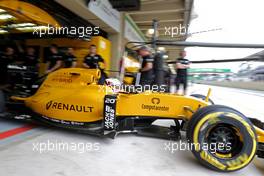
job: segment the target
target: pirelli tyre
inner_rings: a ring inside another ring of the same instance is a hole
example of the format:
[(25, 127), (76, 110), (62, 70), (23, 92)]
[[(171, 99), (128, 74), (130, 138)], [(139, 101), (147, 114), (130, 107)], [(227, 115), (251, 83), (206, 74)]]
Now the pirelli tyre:
[(217, 105), (211, 105), (200, 109), (193, 114), (192, 118), (189, 123), (187, 131), (187, 135), (189, 146), (193, 153), (196, 158), (204, 165), (210, 168), (218, 171), (229, 172), (238, 170), (248, 165), (252, 160), (256, 154), (257, 144), (256, 134), (254, 129), (250, 121), (244, 115), (237, 111), (231, 108), (225, 106)]
[[(201, 94), (191, 94), (190, 96), (194, 97), (199, 99), (206, 100), (206, 96)], [(209, 98), (209, 102), (212, 104), (214, 104), (213, 100)]]

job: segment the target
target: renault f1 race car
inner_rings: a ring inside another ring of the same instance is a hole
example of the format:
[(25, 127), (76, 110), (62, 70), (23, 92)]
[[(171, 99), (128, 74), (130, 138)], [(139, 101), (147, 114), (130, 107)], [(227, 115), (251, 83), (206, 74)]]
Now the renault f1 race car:
[[(1, 99), (2, 107), (4, 102), (5, 106), (0, 109), (5, 110), (3, 117), (23, 120), (76, 130), (103, 137), (106, 136), (114, 138), (118, 133), (133, 133), (141, 135), (171, 139), (179, 139), (180, 135), (180, 131), (186, 131), (187, 139), (190, 145), (193, 145), (192, 151), (195, 157), (204, 165), (212, 169), (226, 172), (238, 170), (248, 165), (256, 155), (263, 158), (264, 156), (264, 127), (263, 123), (255, 119), (250, 119), (238, 111), (229, 107), (220, 105), (214, 105), (209, 98), (210, 94), (210, 89), (207, 96), (198, 95), (186, 96), (175, 94), (148, 91), (142, 92), (127, 92), (123, 91), (117, 92), (107, 85), (98, 85), (97, 82), (100, 77), (100, 70), (90, 70), (78, 68), (71, 68), (67, 69), (61, 69), (49, 74), (45, 80), (38, 89), (35, 94), (28, 97), (9, 95), (5, 94), (5, 99), (2, 92)], [(169, 119), (173, 119), (176, 124), (170, 127), (165, 127), (154, 125), (153, 121), (158, 120)], [(215, 148), (204, 150), (200, 146), (204, 144), (214, 144)]]

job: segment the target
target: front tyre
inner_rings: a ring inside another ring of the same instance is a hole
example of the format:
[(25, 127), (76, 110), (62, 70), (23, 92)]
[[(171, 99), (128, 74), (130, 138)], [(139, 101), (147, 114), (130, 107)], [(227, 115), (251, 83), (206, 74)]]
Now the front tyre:
[(214, 170), (226, 172), (235, 171), (243, 168), (251, 162), (255, 155), (257, 147), (257, 143), (256, 134), (253, 126), (249, 120), (244, 115), (237, 111), (231, 108), (225, 106), (215, 105), (211, 105), (200, 109), (194, 113), (192, 119), (190, 120), (187, 132), (187, 137), (192, 151), (195, 157), (204, 165)]

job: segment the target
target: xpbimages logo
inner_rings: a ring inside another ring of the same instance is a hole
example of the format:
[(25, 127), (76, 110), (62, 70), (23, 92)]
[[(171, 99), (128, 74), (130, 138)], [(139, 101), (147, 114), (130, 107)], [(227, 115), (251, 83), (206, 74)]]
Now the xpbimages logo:
[(94, 151), (99, 151), (101, 147), (100, 148), (100, 143), (84, 142), (68, 142), (60, 141), (54, 140), (56, 141), (46, 140), (48, 141), (32, 143), (33, 151), (41, 154), (43, 153), (54, 152), (73, 152), (82, 153)]
[[(154, 92), (166, 92), (167, 88), (167, 85), (131, 85), (121, 84), (119, 85), (109, 85), (107, 86), (111, 88), (111, 92), (114, 91), (115, 93), (122, 92), (137, 92), (139, 93), (147, 91)], [(104, 92), (108, 90), (104, 88), (106, 87), (105, 86), (100, 86), (100, 91)]]
[(39, 28), (35, 28), (33, 32), (33, 35), (39, 35), (39, 37), (41, 37), (47, 35), (72, 35), (77, 36), (81, 38), (88, 36), (95, 35), (99, 35), (100, 33), (100, 29), (98, 26), (94, 27), (90, 26), (77, 26), (79, 27), (73, 26), (65, 26), (55, 27), (48, 24), (48, 26), (43, 26)]
[(181, 24), (178, 26), (165, 26), (164, 29), (165, 32), (164, 33), (165, 36), (169, 36), (173, 38), (176, 37), (184, 36), (188, 35), (186, 36), (191, 36), (197, 34), (205, 33), (208, 32), (212, 32), (221, 30), (223, 29), (219, 27), (207, 29), (196, 31), (190, 32), (188, 29), (189, 26), (185, 26)]
[(186, 150), (191, 151), (195, 149), (197, 150), (210, 151), (211, 153), (215, 153), (218, 151), (228, 151), (232, 149), (231, 146), (233, 144), (229, 143), (193, 143), (184, 142), (181, 140), (176, 142), (174, 141), (169, 141), (165, 143), (164, 144), (164, 150), (169, 152), (172, 153), (176, 152), (177, 151), (184, 151)]

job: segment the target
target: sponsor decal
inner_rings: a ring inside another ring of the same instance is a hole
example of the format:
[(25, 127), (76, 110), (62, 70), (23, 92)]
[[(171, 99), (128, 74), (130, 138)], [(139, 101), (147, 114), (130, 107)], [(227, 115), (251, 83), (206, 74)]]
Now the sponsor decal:
[(151, 100), (152, 104), (159, 104), (160, 103), (160, 99), (158, 98), (152, 98)]
[(169, 111), (169, 107), (165, 106), (161, 106), (159, 105), (161, 101), (160, 100), (159, 98), (155, 98), (155, 97), (151, 99), (151, 103), (153, 103), (148, 105), (146, 104), (142, 104), (141, 107), (143, 109), (147, 109), (149, 111), (153, 110), (156, 111)]
[(92, 112), (94, 107), (81, 105), (68, 104), (64, 103), (58, 102), (49, 101), (46, 105), (46, 110), (54, 109), (67, 111), (80, 112)]
[(66, 83), (72, 83), (72, 79), (66, 78), (54, 78), (51, 80), (55, 82)]
[(104, 124), (105, 130), (114, 130), (115, 128), (115, 112), (116, 100), (116, 96), (108, 95), (107, 94), (105, 98), (104, 111)]
[(83, 126), (86, 124), (83, 122), (77, 122), (64, 120), (56, 119), (45, 116), (43, 116), (41, 117), (51, 122), (58, 123), (65, 125), (70, 125), (79, 126)]

